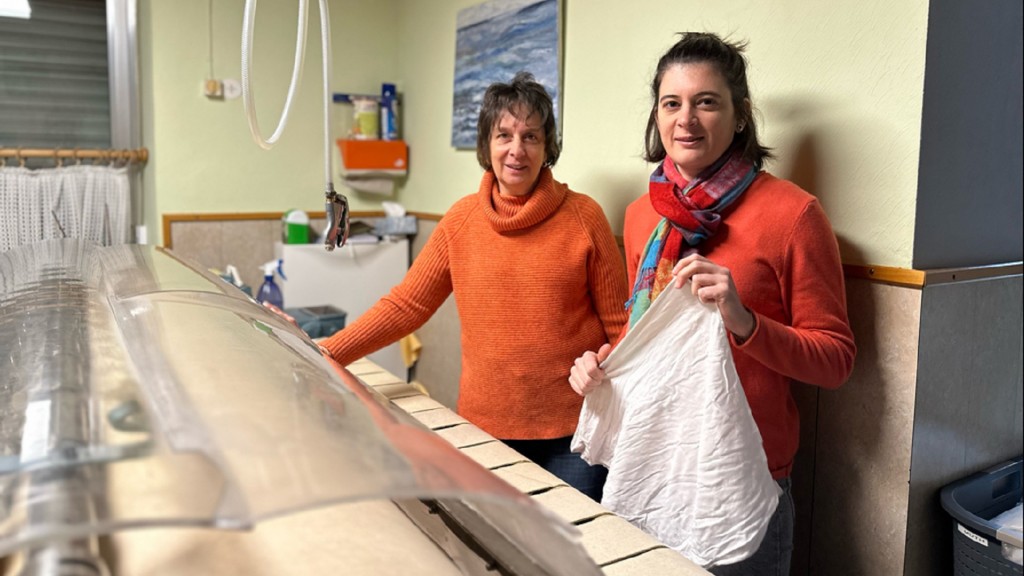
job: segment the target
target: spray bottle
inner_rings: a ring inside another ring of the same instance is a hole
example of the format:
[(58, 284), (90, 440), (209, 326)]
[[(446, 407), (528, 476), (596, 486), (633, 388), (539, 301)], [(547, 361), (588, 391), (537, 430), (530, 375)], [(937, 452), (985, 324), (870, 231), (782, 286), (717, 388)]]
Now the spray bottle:
[(283, 272), (283, 259), (277, 259), (268, 262), (261, 266), (264, 273), (264, 281), (259, 290), (256, 298), (258, 302), (271, 304), (282, 310), (284, 309), (282, 292), (274, 281), (275, 273), (281, 276), (282, 280), (287, 280)]

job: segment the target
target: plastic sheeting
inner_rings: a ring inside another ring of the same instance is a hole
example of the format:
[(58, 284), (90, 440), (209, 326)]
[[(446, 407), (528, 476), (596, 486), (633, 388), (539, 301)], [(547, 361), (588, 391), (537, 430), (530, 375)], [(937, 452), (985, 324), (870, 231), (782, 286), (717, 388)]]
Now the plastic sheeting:
[(24, 548), (145, 526), (203, 526), (245, 530), (260, 520), (318, 506), (371, 499), (417, 498), (444, 501), (492, 544), (483, 547), (517, 557), (510, 562), (540, 574), (588, 574), (600, 572), (576, 542), (576, 532), (422, 426), (319, 353), (319, 349), (297, 327), (268, 312), (232, 286), (158, 248), (135, 245), (100, 247), (72, 239), (39, 243), (0, 253), (0, 416), (0, 557)]

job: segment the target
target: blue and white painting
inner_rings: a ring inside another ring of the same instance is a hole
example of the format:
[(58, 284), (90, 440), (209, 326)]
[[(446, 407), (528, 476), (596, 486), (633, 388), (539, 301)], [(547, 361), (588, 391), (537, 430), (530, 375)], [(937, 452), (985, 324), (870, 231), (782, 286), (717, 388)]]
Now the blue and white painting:
[(560, 34), (559, 7), (562, 0), (493, 0), (458, 11), (457, 20), (456, 51), (452, 130), (452, 146), (456, 148), (475, 148), (478, 115), (484, 93), (490, 84), (497, 81), (509, 83), (518, 71), (531, 72), (537, 81), (545, 87), (553, 100), (557, 127), (559, 118), (560, 69)]

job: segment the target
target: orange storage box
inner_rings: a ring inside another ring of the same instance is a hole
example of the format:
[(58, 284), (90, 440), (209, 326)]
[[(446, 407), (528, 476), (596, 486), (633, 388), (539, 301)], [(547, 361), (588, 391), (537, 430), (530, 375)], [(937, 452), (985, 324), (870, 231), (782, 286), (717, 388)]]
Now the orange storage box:
[(401, 140), (366, 140), (338, 139), (337, 143), (339, 147), (344, 167), (344, 173), (348, 175), (361, 175), (384, 174), (398, 176), (406, 174), (408, 162), (408, 149), (406, 143)]

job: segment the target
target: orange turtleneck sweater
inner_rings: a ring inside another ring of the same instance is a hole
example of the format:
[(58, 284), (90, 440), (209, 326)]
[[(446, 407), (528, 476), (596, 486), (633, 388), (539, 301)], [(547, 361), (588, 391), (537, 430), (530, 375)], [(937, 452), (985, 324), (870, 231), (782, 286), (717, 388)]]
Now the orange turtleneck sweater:
[(453, 291), (461, 323), (462, 367), (458, 413), (492, 435), (502, 439), (547, 439), (568, 436), (574, 433), (583, 399), (566, 382), (575, 357), (615, 341), (628, 318), (624, 306), (628, 293), (622, 260), (603, 210), (595, 201), (554, 180), (549, 169), (544, 168), (533, 193), (519, 198), (499, 195), (493, 172), (485, 172), (477, 193), (458, 200), (444, 216), (401, 283), (352, 324), (321, 343), (343, 366), (395, 341), (422, 326)]

